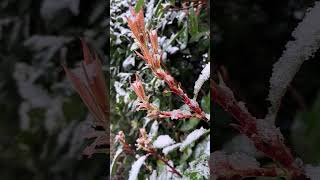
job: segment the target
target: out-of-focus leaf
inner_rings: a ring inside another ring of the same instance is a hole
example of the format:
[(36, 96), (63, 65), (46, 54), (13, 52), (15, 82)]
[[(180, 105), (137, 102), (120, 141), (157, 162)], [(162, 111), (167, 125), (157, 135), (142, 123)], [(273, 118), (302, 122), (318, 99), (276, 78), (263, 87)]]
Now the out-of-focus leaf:
[(137, 13), (142, 9), (144, 4), (145, 4), (145, 1), (143, 0), (137, 0), (136, 3), (135, 8), (135, 12), (137, 12)]
[(320, 135), (318, 130), (320, 127), (320, 94), (319, 94), (315, 101), (313, 106), (308, 110), (304, 112), (300, 112), (296, 115), (292, 128), (292, 132), (291, 134), (292, 140), (296, 148), (295, 149), (304, 160), (309, 163), (320, 163), (320, 146), (319, 141)]
[(190, 8), (189, 15), (189, 26), (190, 24), (189, 29), (190, 27), (189, 31), (191, 35), (192, 36), (196, 36), (199, 31), (199, 28), (198, 17), (195, 12), (194, 9), (195, 8)]

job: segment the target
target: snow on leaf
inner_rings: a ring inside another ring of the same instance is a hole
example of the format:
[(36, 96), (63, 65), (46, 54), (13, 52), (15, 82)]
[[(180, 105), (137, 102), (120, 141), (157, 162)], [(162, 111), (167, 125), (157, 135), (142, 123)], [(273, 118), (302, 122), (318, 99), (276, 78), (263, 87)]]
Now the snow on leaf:
[(203, 179), (203, 176), (205, 179), (209, 179), (210, 173), (209, 167), (208, 164), (208, 157), (209, 156), (205, 155), (189, 163), (189, 167), (186, 171), (187, 173), (191, 173), (193, 172), (197, 173), (197, 178), (199, 179)]
[(129, 180), (137, 180), (139, 172), (141, 167), (144, 163), (146, 159), (149, 156), (147, 155), (143, 156), (142, 156), (136, 161), (135, 161), (131, 167), (131, 169), (129, 175)]
[(131, 55), (125, 59), (122, 64), (122, 65), (125, 70), (127, 70), (131, 67), (129, 66), (135, 66), (135, 58)]
[(181, 143), (176, 143), (178, 144), (175, 144), (168, 146), (164, 148), (163, 148), (162, 152), (166, 155), (176, 149), (180, 147)]
[(206, 64), (204, 68), (201, 72), (201, 73), (198, 78), (196, 82), (195, 81), (194, 90), (194, 99), (196, 99), (199, 92), (205, 81), (207, 81), (210, 77), (210, 62), (207, 64)]
[(154, 170), (153, 171), (149, 178), (151, 180), (157, 180), (157, 172), (158, 171)]
[(202, 127), (199, 129), (197, 129), (190, 133), (182, 143), (180, 147), (180, 151), (182, 151), (188, 146), (197, 140), (203, 135), (209, 131), (207, 130)]
[(149, 138), (152, 139), (157, 135), (159, 126), (158, 120), (157, 122), (156, 120), (152, 123), (150, 131), (148, 135)]
[(273, 69), (272, 75), (270, 79), (270, 88), (269, 93), (267, 98), (271, 103), (266, 119), (275, 120), (281, 101), (281, 99), (285, 93), (287, 88), (302, 64), (307, 60), (314, 56), (315, 52), (319, 49), (320, 43), (320, 2), (316, 2), (314, 7), (308, 10), (306, 14), (304, 19), (298, 25), (291, 35), (296, 39), (294, 41), (290, 41), (286, 44), (286, 48), (279, 60), (274, 64)]
[(153, 142), (153, 146), (156, 148), (162, 148), (166, 147), (175, 143), (175, 142), (170, 136), (166, 135), (162, 135), (158, 136), (156, 140)]
[(56, 1), (48, 0), (44, 0), (41, 7), (41, 16), (48, 20), (49, 19), (53, 18), (58, 12), (64, 9), (69, 9), (74, 15), (78, 15), (79, 13), (79, 8), (80, 0), (54, 0)]
[(110, 168), (110, 175), (112, 175), (115, 169), (115, 164), (119, 156), (123, 151), (122, 147), (121, 149), (120, 147), (116, 152), (113, 158)]
[(49, 36), (41, 35), (36, 35), (32, 36), (24, 42), (24, 46), (26, 46), (30, 48), (32, 50), (38, 52), (34, 55), (36, 59), (40, 59), (45, 63), (51, 59), (66, 43), (70, 42), (73, 38), (69, 37), (61, 36), (57, 36), (47, 35)]
[(210, 133), (205, 139), (197, 143), (195, 147), (193, 152), (193, 156), (196, 158), (198, 158), (205, 154), (210, 155)]
[(320, 166), (318, 166), (306, 165), (305, 168), (305, 170), (307, 177), (311, 179), (312, 180), (318, 180), (320, 176)]

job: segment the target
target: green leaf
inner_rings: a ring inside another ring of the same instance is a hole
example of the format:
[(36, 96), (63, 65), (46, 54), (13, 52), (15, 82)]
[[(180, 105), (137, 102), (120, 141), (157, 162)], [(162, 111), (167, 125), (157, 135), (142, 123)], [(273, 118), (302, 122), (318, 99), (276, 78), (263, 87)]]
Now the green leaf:
[(137, 0), (135, 7), (135, 11), (138, 13), (143, 7), (144, 3), (144, 0)]
[(184, 120), (184, 121), (181, 127), (180, 128), (181, 131), (186, 132), (191, 131), (189, 130), (195, 129), (195, 128), (199, 123), (200, 122), (199, 119), (195, 118), (191, 118), (187, 120)]
[(207, 95), (202, 98), (201, 102), (201, 106), (206, 113), (210, 113), (210, 91)]
[[(302, 159), (307, 163), (320, 163), (320, 146), (319, 141), (320, 135), (318, 130), (320, 127), (320, 94), (319, 92), (318, 96), (315, 101), (314, 105), (308, 110), (303, 112), (299, 112), (296, 116), (293, 124), (291, 129), (292, 133), (291, 138), (295, 147), (295, 149), (299, 154)], [(307, 139), (309, 141), (304, 141)]]
[(191, 35), (194, 36), (199, 32), (199, 26), (198, 17), (195, 12), (193, 8), (190, 8), (190, 12), (189, 17), (190, 28), (189, 30)]

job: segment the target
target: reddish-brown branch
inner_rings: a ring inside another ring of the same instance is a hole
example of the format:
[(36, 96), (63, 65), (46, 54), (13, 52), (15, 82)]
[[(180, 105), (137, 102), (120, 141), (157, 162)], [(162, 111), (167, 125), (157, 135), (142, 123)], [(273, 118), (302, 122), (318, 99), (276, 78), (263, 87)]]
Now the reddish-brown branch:
[(272, 142), (265, 142), (260, 133), (257, 129), (257, 119), (239, 105), (238, 101), (234, 97), (231, 91), (218, 85), (217, 83), (212, 80), (211, 83), (211, 94), (214, 102), (215, 102), (225, 109), (229, 113), (240, 123), (232, 126), (248, 137), (248, 138), (252, 140), (256, 148), (261, 151), (267, 156), (271, 158), (275, 161), (280, 163), (288, 172), (289, 175), (294, 176), (298, 176), (302, 174), (303, 170), (301, 169), (295, 164), (294, 159), (290, 151), (282, 141), (280, 137), (276, 139), (272, 139)]
[(170, 164), (168, 161), (168, 160), (165, 159), (161, 156), (155, 152), (153, 155), (159, 160), (160, 160), (164, 163), (171, 169), (172, 173), (174, 173), (178, 175), (179, 177), (183, 177), (181, 173), (179, 172), (171, 165)]
[(127, 18), (129, 27), (132, 33), (134, 38), (137, 42), (141, 53), (136, 51), (136, 54), (142, 59), (143, 59), (151, 70), (155, 77), (164, 81), (169, 87), (171, 91), (179, 96), (183, 100), (185, 104), (187, 104), (194, 113), (197, 114), (197, 118), (201, 119), (208, 123), (209, 119), (207, 118), (205, 112), (201, 108), (198, 103), (194, 100), (190, 99), (180, 86), (180, 83), (176, 82), (176, 80), (171, 76), (169, 72), (165, 71), (162, 66), (162, 53), (158, 44), (158, 38), (156, 30), (149, 31), (145, 29), (144, 17), (143, 10), (141, 10), (136, 14), (131, 6), (131, 17)]

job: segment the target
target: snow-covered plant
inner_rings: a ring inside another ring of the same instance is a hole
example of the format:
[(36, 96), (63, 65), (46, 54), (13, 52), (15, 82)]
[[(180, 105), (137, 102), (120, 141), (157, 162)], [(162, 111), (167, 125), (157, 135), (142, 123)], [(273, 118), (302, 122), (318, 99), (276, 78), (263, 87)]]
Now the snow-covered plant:
[(213, 179), (240, 179), (248, 177), (282, 177), (288, 179), (302, 179), (309, 178), (313, 180), (319, 179), (319, 168), (304, 164), (299, 158), (295, 158), (292, 152), (285, 143), (285, 140), (280, 131), (275, 125), (275, 121), (281, 100), (294, 76), (298, 71), (303, 62), (314, 56), (320, 46), (320, 25), (319, 21), (320, 15), (320, 2), (316, 2), (313, 8), (309, 9), (304, 18), (298, 25), (292, 34), (294, 40), (287, 43), (286, 48), (279, 60), (275, 63), (270, 81), (270, 87), (268, 99), (271, 103), (268, 114), (262, 119), (258, 119), (248, 111), (243, 102), (238, 102), (234, 96), (232, 91), (225, 85), (222, 78), (219, 79), (220, 83), (218, 84), (213, 80), (211, 84), (211, 92), (213, 101), (220, 105), (238, 121), (238, 124), (231, 124), (234, 128), (251, 140), (256, 149), (274, 162), (274, 165), (265, 166), (260, 164), (253, 156), (241, 153), (228, 154), (222, 151), (217, 151), (211, 154), (210, 163), (211, 171), (213, 175)]
[(70, 71), (67, 67), (66, 64), (62, 64), (67, 76), (78, 93), (94, 118), (95, 128), (100, 127), (104, 129), (101, 131), (92, 131), (87, 137), (95, 141), (84, 150), (84, 154), (90, 157), (95, 153), (103, 153), (108, 154), (107, 149), (102, 149), (97, 147), (105, 146), (109, 144), (109, 129), (108, 125), (109, 111), (107, 93), (107, 88), (105, 79), (102, 70), (101, 60), (96, 53), (92, 54), (87, 44), (82, 40), (83, 54), (84, 59), (80, 66), (76, 69)]
[[(131, 110), (129, 117), (137, 118), (136, 124), (132, 124), (133, 129), (125, 131), (125, 127), (119, 127), (115, 139), (117, 152), (122, 152), (122, 157), (131, 157), (131, 166), (126, 174), (129, 179), (137, 179), (141, 177), (153, 179), (177, 179), (195, 177), (209, 179), (208, 161), (210, 152), (209, 124), (210, 120), (208, 90), (203, 88), (210, 75), (210, 63), (208, 63), (205, 54), (200, 60), (204, 59), (202, 67), (202, 72), (198, 72), (199, 79), (194, 81), (193, 98), (189, 97), (190, 90), (182, 87), (187, 84), (176, 81), (174, 74), (179, 74), (178, 68), (175, 73), (169, 73), (173, 68), (166, 66), (175, 60), (174, 54), (181, 52), (182, 56), (190, 59), (189, 51), (184, 52), (188, 43), (188, 37), (191, 32), (188, 25), (195, 22), (189, 21), (187, 15), (188, 10), (174, 11), (175, 10), (165, 11), (169, 7), (167, 3), (152, 0), (147, 3), (146, 18), (143, 9), (143, 5), (138, 4), (144, 1), (138, 1), (135, 7), (126, 6), (128, 10), (123, 17), (123, 21), (128, 23), (129, 31), (123, 29), (118, 26), (113, 26), (126, 32), (126, 37), (133, 41), (128, 57), (122, 65), (125, 70), (131, 67), (131, 73), (128, 78), (122, 78), (122, 82), (115, 84), (115, 89), (117, 93), (116, 101), (121, 102), (122, 95), (124, 103), (128, 105)], [(172, 29), (170, 39), (166, 40), (166, 36), (160, 33), (171, 24), (178, 22), (183, 27), (175, 35)], [(118, 162), (112, 161), (111, 168), (115, 170), (115, 166), (123, 167), (124, 162), (119, 160), (119, 154), (115, 153), (114, 157)], [(193, 9), (191, 5), (190, 11), (200, 8), (198, 3)], [(204, 34), (196, 38), (208, 38), (208, 34)], [(193, 14), (193, 18), (198, 21), (199, 15)], [(133, 93), (126, 95), (126, 91)], [(134, 134), (139, 131), (138, 137)], [(129, 83), (128, 90), (125, 85)], [(198, 34), (199, 29), (194, 29)], [(185, 61), (184, 57), (179, 61)], [(200, 104), (197, 98), (201, 100)]]

